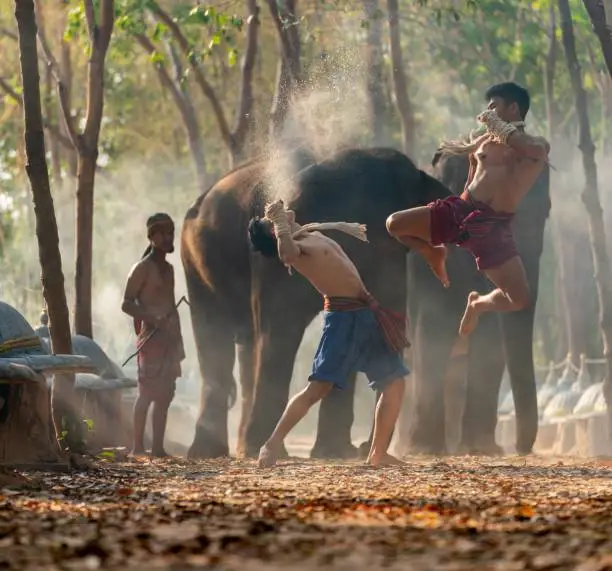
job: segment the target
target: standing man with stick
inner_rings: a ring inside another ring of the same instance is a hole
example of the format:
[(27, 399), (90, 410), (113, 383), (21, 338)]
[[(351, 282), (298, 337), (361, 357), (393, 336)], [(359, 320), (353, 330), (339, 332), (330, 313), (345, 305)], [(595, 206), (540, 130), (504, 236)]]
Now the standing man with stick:
[(131, 269), (126, 286), (121, 310), (133, 318), (137, 337), (139, 394), (134, 408), (133, 445), (132, 454), (144, 454), (144, 430), (149, 407), (153, 402), (153, 432), (152, 455), (158, 457), (168, 456), (163, 447), (168, 410), (174, 396), (176, 379), (181, 375), (181, 362), (185, 356), (178, 313), (175, 302), (173, 266), (166, 261), (166, 255), (174, 251), (174, 224), (170, 216), (164, 213), (156, 213), (147, 220), (147, 232), (150, 243), (141, 260)]

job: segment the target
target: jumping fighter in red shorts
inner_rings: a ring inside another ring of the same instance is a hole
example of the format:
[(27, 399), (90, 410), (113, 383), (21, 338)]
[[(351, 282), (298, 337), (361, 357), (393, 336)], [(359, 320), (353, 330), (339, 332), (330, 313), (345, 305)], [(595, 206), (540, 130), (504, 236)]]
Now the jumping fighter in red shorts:
[(428, 205), (394, 213), (387, 220), (387, 230), (395, 238), (407, 247), (415, 249), (425, 257), (434, 273), (447, 288), (449, 283), (446, 267), (446, 244), (453, 243), (470, 250), (474, 256), (478, 267), (497, 288), (488, 294), (470, 293), (459, 331), (460, 335), (467, 336), (475, 329), (480, 313), (495, 311), (502, 312), (524, 310), (532, 301), (523, 265), (515, 244), (511, 228), (511, 222), (519, 203), (535, 182), (548, 160), (549, 144), (544, 138), (527, 135), (523, 129), (523, 121), (529, 108), (529, 94), (524, 88), (510, 82), (492, 86), (487, 92), (488, 108), (476, 118), (484, 125), (484, 132), (469, 143), (453, 142), (443, 143), (442, 152), (469, 155), (470, 169), (464, 192), (459, 196), (451, 196)]

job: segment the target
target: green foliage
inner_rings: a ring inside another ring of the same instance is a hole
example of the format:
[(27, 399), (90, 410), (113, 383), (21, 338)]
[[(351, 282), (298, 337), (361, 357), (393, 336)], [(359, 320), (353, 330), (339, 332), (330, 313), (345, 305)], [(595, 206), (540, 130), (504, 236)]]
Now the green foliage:
[[(227, 151), (219, 141), (218, 127), (210, 105), (195, 86), (187, 59), (200, 65), (230, 119), (237, 105), (240, 81), (239, 58), (244, 49), (247, 20), (244, 0), (236, 4), (176, 0), (162, 3), (188, 42), (187, 55), (179, 48), (170, 27), (155, 16), (156, 0), (115, 0), (116, 21), (105, 71), (105, 113), (100, 141), (100, 155), (104, 176), (97, 176), (94, 253), (95, 291), (102, 284), (121, 282), (133, 259), (119, 263), (107, 241), (110, 234), (117, 245), (137, 239), (124, 237), (127, 221), (139, 217), (146, 208), (165, 208), (170, 202), (179, 217), (196, 194), (185, 131), (171, 96), (160, 87), (155, 66), (166, 66), (170, 75), (192, 98), (200, 125), (207, 165), (212, 178), (227, 170)], [(513, 79), (529, 88), (532, 98), (529, 128), (546, 133), (545, 95), (543, 74), (548, 45), (549, 0), (399, 0), (403, 50), (418, 127), (417, 160), (426, 165), (440, 137), (458, 135), (475, 126), (474, 117), (484, 104), (483, 93), (491, 83)], [(333, 124), (333, 114), (358, 109), (355, 95), (365, 82), (365, 31), (378, 19), (382, 27), (383, 90), (388, 101), (386, 144), (400, 146), (400, 129), (393, 110), (386, 4), (381, 0), (371, 19), (364, 18), (363, 0), (300, 0), (298, 17), (302, 46), (302, 63), (310, 87), (337, 93), (340, 103), (331, 104), (322, 122)], [(0, 252), (6, 269), (0, 279), (3, 297), (33, 316), (39, 312), (41, 300), (32, 208), (20, 150), (23, 144), (21, 108), (5, 93), (0, 100), (0, 204), (10, 205), (0, 212)], [(581, 0), (571, 0), (579, 56), (590, 106), (593, 131), (598, 143), (610, 137), (610, 126), (603, 119), (602, 71), (606, 71), (600, 49)], [(278, 61), (277, 33), (261, 0), (260, 45), (255, 72), (254, 144), (265, 138)], [(59, 6), (49, 2), (71, 48), (75, 78), (72, 86), (75, 111), (85, 99), (86, 52), (89, 46), (82, 0), (71, 0), (61, 15)], [(554, 86), (560, 133), (570, 142), (576, 137), (573, 96), (560, 42)], [(73, 180), (66, 179), (65, 188), (54, 188), (56, 207), (61, 216), (60, 233), (69, 297), (72, 283)], [(0, 37), (0, 75), (17, 93), (21, 93), (17, 50), (10, 40)], [(545, 260), (541, 288), (548, 293), (539, 299), (552, 320), (556, 261), (550, 254)], [(359, 119), (350, 143), (371, 144), (369, 121)], [(156, 48), (150, 57), (134, 38), (143, 33)], [(12, 10), (0, 11), (0, 25), (15, 30)], [(61, 56), (57, 33), (48, 33), (56, 57)], [(51, 102), (52, 123), (59, 124), (56, 105)], [(66, 175), (69, 155), (62, 149), (61, 161)], [(170, 48), (177, 54), (181, 64), (174, 68)], [(137, 172), (127, 183), (125, 172)], [(139, 255), (140, 243), (128, 255)], [(334, 130), (324, 123), (320, 129)], [(132, 200), (125, 204), (127, 192)]]

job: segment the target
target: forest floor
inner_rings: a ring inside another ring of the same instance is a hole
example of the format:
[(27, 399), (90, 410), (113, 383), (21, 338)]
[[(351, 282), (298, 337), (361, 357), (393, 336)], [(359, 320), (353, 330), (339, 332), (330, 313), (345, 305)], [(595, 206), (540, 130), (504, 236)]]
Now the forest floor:
[(246, 571), (307, 570), (405, 569), (470, 570), (574, 569), (584, 571), (612, 569), (612, 463), (563, 458), (505, 458), (453, 457), (444, 459), (408, 458), (406, 466), (373, 470), (358, 462), (325, 462), (302, 459), (285, 460), (273, 469), (258, 469), (253, 461), (222, 460), (193, 462), (183, 459), (100, 460), (87, 472), (24, 475), (0, 484), (0, 569), (177, 569), (208, 568)]

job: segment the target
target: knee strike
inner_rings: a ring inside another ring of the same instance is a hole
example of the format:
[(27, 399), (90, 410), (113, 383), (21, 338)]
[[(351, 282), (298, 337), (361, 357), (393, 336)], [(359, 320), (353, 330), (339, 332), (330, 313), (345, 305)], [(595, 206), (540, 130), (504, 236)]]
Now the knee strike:
[(397, 235), (397, 229), (398, 217), (397, 213), (392, 213), (386, 220), (386, 228), (388, 233), (393, 236)]
[(532, 303), (531, 296), (528, 290), (517, 295), (510, 297), (515, 311), (519, 311), (527, 309), (531, 306)]

